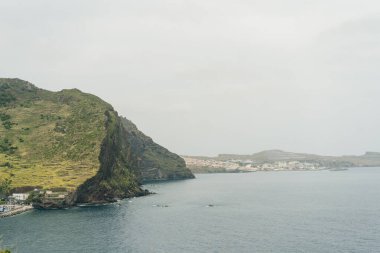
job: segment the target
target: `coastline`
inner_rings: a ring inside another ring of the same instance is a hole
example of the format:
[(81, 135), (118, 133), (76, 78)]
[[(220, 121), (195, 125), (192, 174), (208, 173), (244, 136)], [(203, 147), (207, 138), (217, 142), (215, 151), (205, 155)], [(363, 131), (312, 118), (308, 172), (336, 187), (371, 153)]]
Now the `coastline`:
[(0, 218), (4, 218), (9, 217), (23, 213), (31, 210), (34, 209), (32, 206), (26, 205), (15, 205), (15, 208), (9, 211), (4, 212), (0, 213)]

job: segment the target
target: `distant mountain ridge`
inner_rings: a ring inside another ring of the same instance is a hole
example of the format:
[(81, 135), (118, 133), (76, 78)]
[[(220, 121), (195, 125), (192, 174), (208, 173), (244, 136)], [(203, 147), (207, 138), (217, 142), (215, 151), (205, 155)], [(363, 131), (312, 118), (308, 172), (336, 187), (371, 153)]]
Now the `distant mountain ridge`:
[(312, 154), (302, 153), (288, 152), (280, 150), (268, 150), (260, 152), (249, 155), (223, 154), (221, 154), (212, 159), (220, 160), (223, 161), (236, 159), (241, 160), (251, 160), (259, 162), (264, 162), (287, 161), (293, 160), (304, 161), (320, 161), (328, 163), (329, 162), (336, 162), (349, 163), (353, 166), (380, 166), (380, 152), (367, 152), (363, 155), (359, 156), (348, 155), (342, 156), (327, 156)]
[(227, 172), (231, 173), (242, 172), (267, 171), (273, 171), (286, 170), (290, 171), (299, 170), (321, 170), (328, 169), (343, 170), (350, 167), (380, 167), (380, 152), (367, 152), (363, 155), (359, 156), (324, 156), (312, 154), (290, 152), (286, 152), (281, 150), (267, 150), (250, 155), (221, 154), (216, 157), (196, 156), (183, 156), (188, 167), (195, 173), (223, 173)]

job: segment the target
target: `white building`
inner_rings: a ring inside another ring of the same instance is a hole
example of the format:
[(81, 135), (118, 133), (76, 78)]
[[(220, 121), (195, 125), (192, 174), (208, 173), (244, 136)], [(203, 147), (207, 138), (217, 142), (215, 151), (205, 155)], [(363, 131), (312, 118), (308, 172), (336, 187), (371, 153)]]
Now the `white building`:
[(30, 196), (29, 195), (28, 193), (13, 193), (12, 196), (15, 200), (22, 201), (28, 200), (26, 199)]

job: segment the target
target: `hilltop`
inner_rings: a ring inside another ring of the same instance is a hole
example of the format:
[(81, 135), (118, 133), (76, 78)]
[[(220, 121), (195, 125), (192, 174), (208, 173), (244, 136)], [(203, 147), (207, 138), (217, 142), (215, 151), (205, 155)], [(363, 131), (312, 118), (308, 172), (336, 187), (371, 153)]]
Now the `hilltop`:
[(64, 189), (71, 193), (67, 201), (71, 203), (80, 202), (103, 202), (112, 201), (117, 198), (136, 196), (146, 194), (139, 185), (146, 181), (194, 178), (182, 158), (157, 144), (150, 138), (144, 135), (131, 121), (119, 116), (112, 106), (94, 95), (84, 93), (76, 89), (64, 90), (57, 92), (53, 92), (41, 89), (30, 83), (19, 79), (11, 79), (1, 78), (0, 83), (0, 178), (12, 177), (12, 186), (16, 189), (30, 189), (34, 188), (51, 189)]

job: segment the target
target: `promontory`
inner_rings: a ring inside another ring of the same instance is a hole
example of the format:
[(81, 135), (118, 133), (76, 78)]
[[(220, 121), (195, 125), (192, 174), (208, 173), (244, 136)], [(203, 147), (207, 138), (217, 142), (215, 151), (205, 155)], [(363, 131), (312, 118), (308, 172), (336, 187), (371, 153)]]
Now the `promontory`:
[[(145, 135), (129, 120), (118, 115), (111, 105), (93, 95), (84, 93), (76, 89), (70, 89), (54, 92), (41, 89), (30, 83), (19, 79), (1, 78), (0, 83), (0, 180), (8, 179), (11, 184), (13, 192), (38, 191), (39, 195), (35, 196), (35, 202), (40, 202), (41, 207), (48, 206), (54, 207), (75, 205), (77, 203), (103, 203), (110, 202), (123, 198), (144, 195), (148, 193), (141, 188), (141, 184), (148, 181), (186, 179), (194, 177), (182, 158), (156, 143), (149, 137)], [(46, 192), (52, 193), (57, 192), (61, 195), (46, 197)]]

